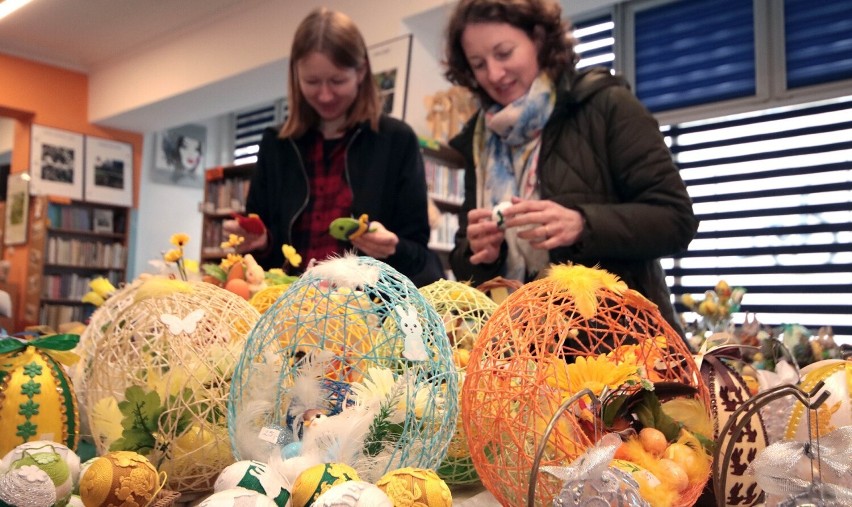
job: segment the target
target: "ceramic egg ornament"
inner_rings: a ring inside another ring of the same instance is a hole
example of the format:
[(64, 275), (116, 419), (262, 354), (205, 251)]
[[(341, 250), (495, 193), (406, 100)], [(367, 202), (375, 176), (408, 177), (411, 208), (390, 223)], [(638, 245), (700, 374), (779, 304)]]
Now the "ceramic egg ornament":
[(331, 487), (319, 496), (313, 504), (314, 507), (394, 507), (393, 503), (387, 495), (376, 485), (363, 481), (348, 481)]
[(272, 498), (276, 505), (283, 507), (289, 504), (290, 492), (285, 486), (280, 475), (266, 464), (258, 461), (242, 460), (228, 466), (221, 472), (214, 484), (214, 492), (222, 491), (239, 487), (258, 492)]
[(9, 337), (0, 339), (0, 429), (0, 455), (4, 455), (20, 444), (33, 440), (49, 440), (61, 443), (71, 449), (76, 449), (79, 439), (79, 416), (75, 392), (61, 362), (72, 363), (76, 356), (67, 352), (77, 344), (78, 335), (51, 335), (27, 341)]

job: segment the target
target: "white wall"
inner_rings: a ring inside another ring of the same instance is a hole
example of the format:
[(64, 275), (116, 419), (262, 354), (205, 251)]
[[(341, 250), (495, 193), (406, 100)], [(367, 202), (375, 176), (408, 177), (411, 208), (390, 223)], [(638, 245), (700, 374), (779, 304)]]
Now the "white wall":
[[(140, 273), (157, 271), (148, 261), (161, 259), (162, 252), (173, 248), (169, 241), (172, 234), (184, 232), (190, 236), (190, 241), (185, 250), (185, 256), (190, 259), (198, 260), (200, 256), (202, 219), (198, 204), (203, 201), (203, 189), (158, 183), (151, 180), (151, 173), (154, 169), (155, 133), (145, 134), (144, 149), (138, 209), (131, 214), (130, 239), (128, 265), (128, 280), (135, 279)], [(231, 158), (229, 154), (231, 144), (228, 140), (232, 132), (226, 117), (191, 122), (207, 127), (207, 137), (203, 163), (206, 168), (230, 163)]]

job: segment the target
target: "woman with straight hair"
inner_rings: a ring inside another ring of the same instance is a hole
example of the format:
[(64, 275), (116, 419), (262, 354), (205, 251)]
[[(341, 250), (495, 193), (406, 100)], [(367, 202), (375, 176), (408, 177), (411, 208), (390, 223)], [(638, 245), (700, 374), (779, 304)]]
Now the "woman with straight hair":
[[(427, 247), (430, 231), (427, 214), (427, 192), (422, 158), (417, 137), (406, 123), (383, 115), (363, 36), (352, 20), (345, 14), (325, 8), (317, 8), (304, 19), (295, 32), (289, 63), (289, 117), (280, 130), (266, 128), (260, 144), (256, 170), (252, 178), (246, 205), (246, 213), (257, 215), (265, 226), (263, 231), (253, 233), (240, 227), (237, 221), (226, 221), (225, 230), (243, 236), (242, 251), (250, 252), (265, 269), (283, 266), (282, 244), (290, 244), (306, 259), (321, 260), (353, 248), (361, 253), (386, 262), (421, 286), (441, 277), (440, 262)], [(338, 217), (358, 218), (365, 214), (371, 219), (366, 233), (345, 242), (329, 235), (329, 224)]]

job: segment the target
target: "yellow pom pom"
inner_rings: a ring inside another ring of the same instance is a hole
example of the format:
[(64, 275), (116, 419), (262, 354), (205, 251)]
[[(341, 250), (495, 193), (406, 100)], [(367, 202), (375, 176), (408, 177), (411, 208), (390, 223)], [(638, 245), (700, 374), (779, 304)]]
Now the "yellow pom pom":
[(376, 484), (392, 501), (396, 505), (421, 505), (427, 507), (452, 507), (452, 496), (448, 486), (433, 470), (408, 467), (389, 472), (382, 477)]

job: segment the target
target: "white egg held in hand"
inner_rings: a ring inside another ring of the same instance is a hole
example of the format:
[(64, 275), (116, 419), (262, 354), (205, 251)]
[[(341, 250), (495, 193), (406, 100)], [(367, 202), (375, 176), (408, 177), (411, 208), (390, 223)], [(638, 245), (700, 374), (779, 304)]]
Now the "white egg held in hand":
[(492, 209), (492, 220), (497, 223), (498, 228), (502, 229), (504, 228), (505, 218), (504, 211), (513, 204), (509, 201), (503, 201), (495, 205)]

